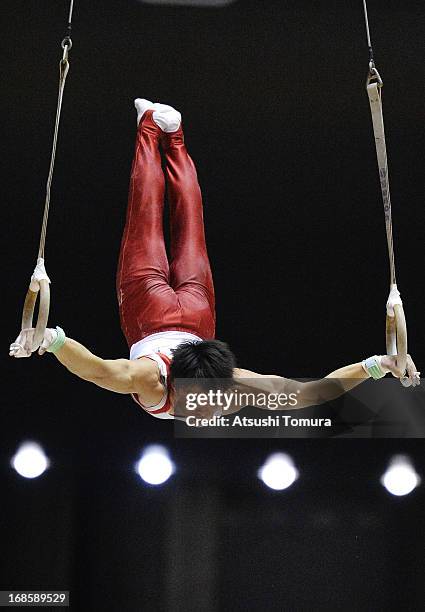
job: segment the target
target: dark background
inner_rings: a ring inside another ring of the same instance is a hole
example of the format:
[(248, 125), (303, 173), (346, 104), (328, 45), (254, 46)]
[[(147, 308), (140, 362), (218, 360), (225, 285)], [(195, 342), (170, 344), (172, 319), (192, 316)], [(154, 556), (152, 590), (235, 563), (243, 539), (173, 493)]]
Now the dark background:
[[(406, 498), (392, 499), (377, 482), (392, 452), (411, 453), (420, 472), (425, 470), (421, 440), (174, 440), (172, 424), (144, 416), (129, 398), (114, 395), (72, 377), (51, 357), (10, 360), (6, 348), (19, 332), (22, 302), (36, 258), (55, 110), (60, 46), (68, 6), (67, 2), (2, 1), (1, 96), (3, 235), (3, 333), (1, 434), (2, 496), (1, 508), (2, 588), (71, 588), (74, 610), (200, 610), (423, 609), (423, 489)], [(52, 280), (51, 326), (57, 324), (102, 357), (127, 356), (127, 348), (119, 327), (115, 290), (115, 270), (124, 218), (136, 122), (133, 99), (139, 96), (171, 104), (183, 112), (187, 146), (195, 159), (204, 197), (206, 228), (217, 293), (218, 337), (230, 343), (242, 367), (293, 377), (319, 377), (338, 367), (384, 351), (384, 315), (389, 283), (383, 214), (365, 83), (368, 62), (361, 0), (319, 2), (242, 0), (222, 10), (156, 8), (133, 1), (76, 3), (71, 67), (65, 96), (46, 252), (46, 268)], [(385, 80), (384, 105), (390, 166), (398, 279), (409, 327), (410, 350), (420, 370), (424, 364), (423, 264), (423, 2), (379, 0), (369, 6), (377, 66)], [(131, 468), (145, 443), (166, 442), (179, 468), (171, 483), (159, 489), (144, 487)], [(272, 495), (256, 481), (256, 470), (272, 448), (290, 451), (301, 469), (301, 479), (287, 492)], [(9, 467), (9, 459), (23, 439), (38, 439), (52, 460), (52, 469), (34, 482), (19, 478)]]

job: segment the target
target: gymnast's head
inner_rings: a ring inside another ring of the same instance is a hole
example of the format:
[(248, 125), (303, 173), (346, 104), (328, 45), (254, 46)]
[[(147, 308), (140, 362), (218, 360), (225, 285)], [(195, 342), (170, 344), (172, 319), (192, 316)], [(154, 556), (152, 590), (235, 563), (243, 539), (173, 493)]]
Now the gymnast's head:
[[(201, 401), (201, 397), (212, 392), (214, 394), (219, 390), (223, 391), (233, 385), (233, 372), (235, 365), (235, 357), (226, 343), (216, 340), (206, 340), (199, 342), (185, 342), (172, 351), (173, 355), (170, 368), (170, 375), (174, 410), (174, 414), (181, 417), (194, 416), (204, 418), (214, 417), (218, 410), (215, 400), (208, 395), (208, 401)], [(191, 406), (187, 403), (191, 397)]]
[(170, 368), (171, 380), (180, 379), (233, 379), (233, 373), (236, 363), (235, 357), (226, 343), (214, 339), (197, 342), (188, 341), (181, 344), (172, 351), (173, 355)]

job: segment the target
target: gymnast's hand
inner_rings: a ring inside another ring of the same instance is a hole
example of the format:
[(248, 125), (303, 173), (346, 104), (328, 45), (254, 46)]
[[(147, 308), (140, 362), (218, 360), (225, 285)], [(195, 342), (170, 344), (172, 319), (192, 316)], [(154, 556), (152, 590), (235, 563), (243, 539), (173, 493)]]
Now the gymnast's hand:
[(407, 355), (406, 370), (406, 374), (400, 370), (397, 361), (397, 356), (390, 356), (386, 355), (382, 357), (381, 366), (389, 372), (391, 372), (394, 377), (401, 378), (406, 375), (410, 382), (411, 386), (416, 386), (420, 384), (420, 372), (418, 372), (416, 367), (410, 355)]
[(10, 345), (9, 356), (19, 358), (30, 357), (32, 353), (38, 350), (39, 355), (43, 355), (53, 344), (57, 340), (58, 334), (57, 330), (48, 328), (45, 331), (41, 345), (34, 345), (34, 338), (35, 328), (29, 328), (21, 331), (15, 342)]
[(14, 342), (10, 345), (9, 354), (11, 357), (22, 358), (31, 356), (32, 352), (35, 352), (39, 347), (34, 345), (34, 338), (35, 328), (29, 328), (22, 330)]

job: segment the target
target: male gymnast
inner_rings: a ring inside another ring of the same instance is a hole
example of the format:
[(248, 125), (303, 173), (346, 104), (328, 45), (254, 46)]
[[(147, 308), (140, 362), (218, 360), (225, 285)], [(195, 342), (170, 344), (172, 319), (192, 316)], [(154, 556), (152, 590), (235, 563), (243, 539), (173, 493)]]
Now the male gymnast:
[[(194, 164), (185, 146), (180, 113), (169, 106), (142, 99), (135, 99), (138, 124), (134, 159), (131, 174), (127, 216), (120, 252), (117, 276), (117, 292), (122, 329), (130, 349), (129, 359), (101, 359), (75, 340), (67, 337), (60, 327), (46, 329), (41, 346), (33, 346), (34, 329), (23, 330), (9, 349), (12, 357), (28, 357), (37, 350), (40, 355), (50, 351), (71, 372), (81, 378), (116, 393), (129, 394), (146, 413), (158, 418), (167, 419), (175, 417), (175, 379), (224, 379), (265, 391), (284, 390), (286, 394), (297, 393), (298, 401), (291, 409), (312, 406), (342, 394), (371, 377), (378, 379), (390, 372), (398, 378), (404, 375), (397, 366), (397, 357), (376, 355), (361, 362), (340, 368), (321, 380), (303, 383), (278, 376), (263, 375), (236, 367), (235, 357), (227, 345), (215, 338), (215, 302), (213, 281), (205, 240), (201, 193)], [(163, 232), (163, 212), (165, 187), (170, 207), (170, 262), (167, 257)], [(419, 374), (409, 355), (406, 373), (413, 385), (420, 384)], [(39, 265), (32, 278), (33, 287), (43, 278), (49, 279)], [(161, 152), (164, 160), (164, 170), (161, 161)]]

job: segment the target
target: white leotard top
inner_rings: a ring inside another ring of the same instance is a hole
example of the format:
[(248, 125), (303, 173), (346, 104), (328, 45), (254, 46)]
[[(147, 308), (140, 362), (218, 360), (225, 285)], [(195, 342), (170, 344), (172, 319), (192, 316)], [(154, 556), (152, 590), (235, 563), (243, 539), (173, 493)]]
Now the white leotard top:
[[(164, 395), (161, 400), (157, 405), (147, 407), (142, 404), (134, 394), (133, 399), (147, 412), (160, 419), (175, 418), (167, 411), (158, 412), (167, 404), (169, 399), (168, 376), (168, 372), (167, 365), (161, 355), (162, 354), (172, 360), (172, 349), (176, 348), (181, 344), (188, 341), (197, 342), (202, 342), (201, 338), (191, 333), (178, 331), (166, 331), (152, 334), (132, 345), (130, 351), (130, 359), (133, 360), (143, 357), (147, 357), (155, 361), (158, 365), (159, 369), (165, 389)], [(155, 410), (158, 413), (154, 414)]]

